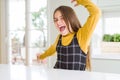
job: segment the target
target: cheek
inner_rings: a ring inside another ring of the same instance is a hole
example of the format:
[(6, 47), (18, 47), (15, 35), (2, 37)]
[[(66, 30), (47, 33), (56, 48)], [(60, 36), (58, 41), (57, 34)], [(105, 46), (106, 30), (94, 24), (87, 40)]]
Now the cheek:
[(54, 22), (55, 27), (57, 27), (57, 23)]
[(58, 29), (59, 29), (56, 22), (55, 24), (54, 22), (55, 27)]

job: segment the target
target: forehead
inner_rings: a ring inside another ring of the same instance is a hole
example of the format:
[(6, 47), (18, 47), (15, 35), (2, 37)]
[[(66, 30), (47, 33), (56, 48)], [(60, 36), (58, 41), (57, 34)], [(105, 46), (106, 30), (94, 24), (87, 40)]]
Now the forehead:
[(58, 10), (57, 10), (54, 15), (54, 18), (61, 17), (62, 17), (62, 13)]

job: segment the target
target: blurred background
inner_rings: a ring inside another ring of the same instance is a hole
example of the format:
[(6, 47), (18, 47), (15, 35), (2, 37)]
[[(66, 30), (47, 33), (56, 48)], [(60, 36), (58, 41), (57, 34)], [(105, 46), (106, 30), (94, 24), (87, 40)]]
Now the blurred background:
[[(55, 0), (53, 3), (53, 0), (0, 0), (0, 62), (1, 64), (20, 65), (27, 65), (25, 66), (34, 65), (42, 65), (42, 64), (37, 62), (36, 58), (36, 54), (38, 53), (42, 53), (54, 42), (56, 37), (58, 34), (57, 30), (55, 29), (52, 16), (55, 9), (56, 8), (61, 5), (66, 5), (70, 6), (75, 10), (80, 21), (83, 26), (86, 20), (89, 15), (88, 11), (82, 6), (78, 7), (74, 7), (73, 4), (71, 4), (69, 0)], [(90, 48), (91, 55), (92, 71), (102, 72), (119, 73), (120, 73), (119, 69), (120, 65), (120, 14), (120, 0), (91, 0), (101, 9), (102, 13), (101, 17), (99, 21), (92, 37)], [(56, 61), (56, 55), (46, 58), (47, 62), (43, 64), (48, 68), (53, 68), (54, 65)]]

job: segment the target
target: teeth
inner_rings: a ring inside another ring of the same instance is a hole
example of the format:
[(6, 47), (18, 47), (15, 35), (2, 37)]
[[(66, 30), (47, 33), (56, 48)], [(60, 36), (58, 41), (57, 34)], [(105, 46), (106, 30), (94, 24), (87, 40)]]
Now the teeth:
[(59, 26), (59, 28), (60, 28), (64, 26)]

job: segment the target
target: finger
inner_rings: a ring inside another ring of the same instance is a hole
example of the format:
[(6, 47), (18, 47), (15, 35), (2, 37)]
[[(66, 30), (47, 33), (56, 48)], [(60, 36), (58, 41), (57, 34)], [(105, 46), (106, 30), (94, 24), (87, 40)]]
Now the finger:
[(40, 55), (41, 54), (36, 54), (37, 59), (39, 59)]
[(75, 2), (77, 0), (71, 0), (71, 3)]
[(39, 55), (37, 55), (37, 59), (39, 59)]

